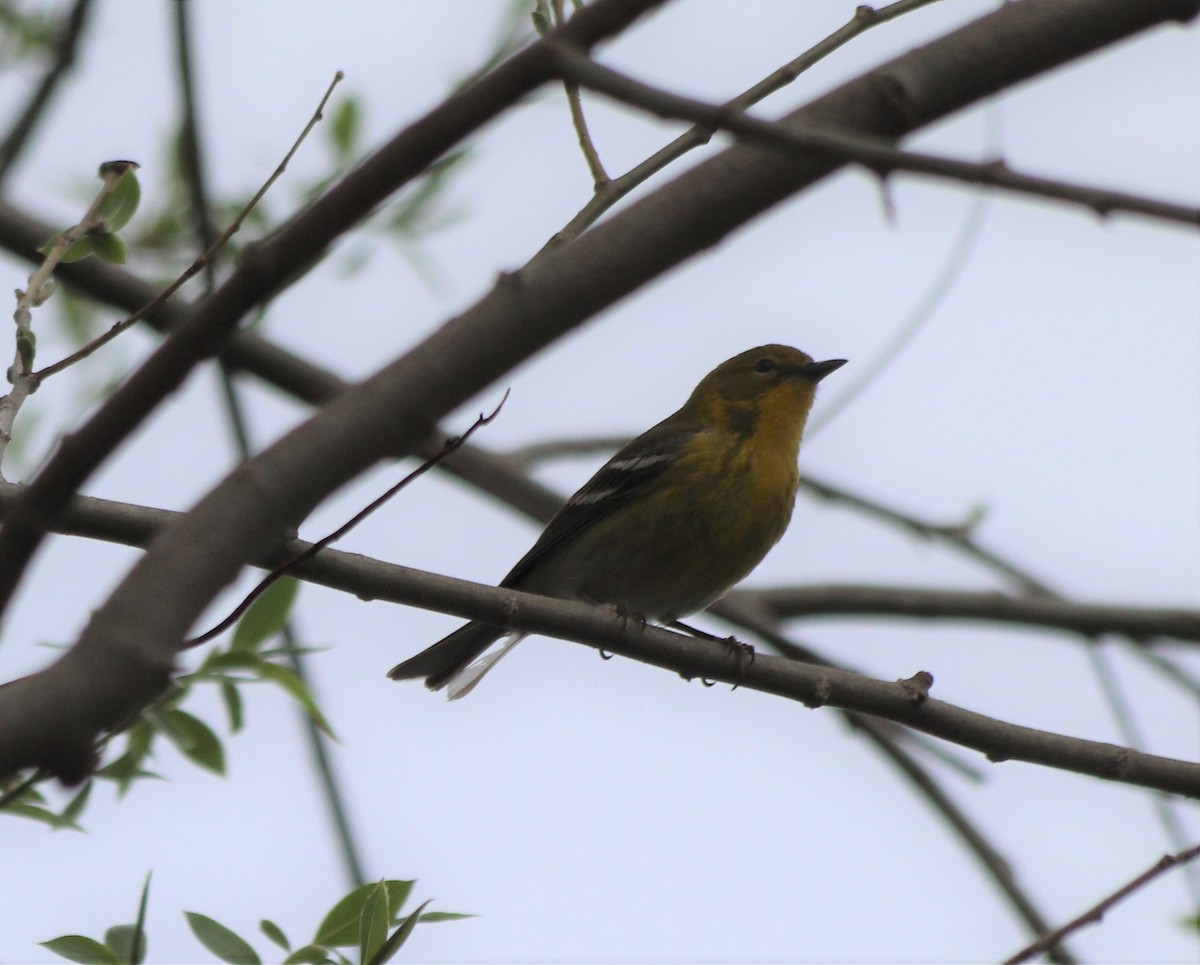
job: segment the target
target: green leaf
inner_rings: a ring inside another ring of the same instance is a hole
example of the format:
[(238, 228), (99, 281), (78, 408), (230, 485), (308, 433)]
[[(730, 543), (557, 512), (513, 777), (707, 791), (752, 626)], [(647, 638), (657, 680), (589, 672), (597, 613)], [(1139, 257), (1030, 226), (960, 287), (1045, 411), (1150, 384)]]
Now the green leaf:
[(93, 235), (85, 235), (72, 243), (66, 250), (59, 260), (63, 264), (70, 263), (81, 260), (89, 256), (94, 252)]
[(125, 171), (98, 210), (97, 217), (104, 225), (108, 232), (117, 232), (127, 224), (137, 209), (141, 199), (140, 186), (133, 169)]
[(93, 787), (93, 781), (90, 777), (80, 790), (72, 798), (62, 812), (61, 816), (66, 825), (72, 827), (77, 827), (76, 820), (84, 809)]
[(135, 936), (138, 930), (135, 924), (125, 924), (111, 927), (105, 932), (105, 943), (114, 953), (119, 961), (125, 965), (139, 965), (144, 960), (146, 943), (144, 933), (135, 952), (134, 946)]
[(197, 670), (197, 674), (213, 671), (238, 670), (257, 670), (260, 663), (260, 656), (251, 650), (238, 650), (222, 651), (218, 649), (211, 652)]
[[(381, 965), (391, 959), (407, 940), (416, 925), (421, 920), (421, 912), (431, 901), (426, 901), (404, 920), (396, 930), (369, 960), (370, 965)], [(368, 962), (365, 958), (364, 963)]]
[(237, 733), (242, 729), (244, 721), (241, 695), (235, 684), (225, 680), (221, 685), (221, 695), (225, 705), (229, 721), (230, 732)]
[(293, 697), (303, 708), (316, 725), (331, 738), (336, 740), (336, 736), (322, 713), (317, 706), (306, 685), (296, 673), (289, 668), (265, 660), (260, 663), (259, 672), (263, 679), (277, 683)]
[(365, 964), (374, 961), (376, 953), (387, 939), (390, 920), (386, 883), (382, 879), (369, 892), (362, 908), (359, 925), (360, 962)]
[(130, 958), (132, 965), (142, 965), (146, 956), (148, 942), (145, 933), (145, 925), (152, 871), (148, 871), (140, 897), (137, 917), (132, 938), (133, 948)]
[(280, 631), (285, 624), (297, 593), (299, 581), (292, 577), (284, 576), (270, 585), (254, 602), (238, 623), (233, 636), (232, 650), (257, 650), (261, 645)]
[(165, 736), (172, 741), (183, 754), (195, 763), (217, 774), (225, 774), (224, 750), (221, 742), (207, 725), (189, 713), (175, 708), (157, 713), (156, 717)]
[(20, 803), (12, 803), (3, 810), (5, 814), (23, 817), (41, 822), (56, 830), (64, 829), (83, 830), (78, 825), (66, 820), (60, 815), (46, 808), (39, 805)]
[(36, 351), (36, 335), (32, 330), (26, 329), (19, 332), (16, 340), (18, 353), (23, 367), (27, 370), (32, 370)]
[(290, 954), (282, 965), (323, 965), (332, 961), (324, 948), (316, 945), (306, 945)]
[(263, 919), (260, 923), (260, 929), (266, 937), (286, 951), (290, 950), (290, 943), (279, 926), (267, 919)]
[(117, 235), (106, 232), (98, 232), (88, 236), (96, 254), (103, 260), (111, 264), (121, 265), (127, 261), (127, 251), (124, 241)]
[(261, 961), (252, 947), (234, 932), (207, 916), (192, 912), (184, 912), (193, 933), (209, 951), (223, 961), (237, 965), (261, 965)]
[(72, 962), (85, 963), (85, 965), (119, 965), (118, 957), (108, 947), (88, 937), (77, 935), (65, 935), (40, 944), (52, 952)]
[(352, 154), (359, 140), (361, 124), (361, 101), (353, 96), (345, 99), (338, 107), (329, 125), (329, 138), (339, 158), (345, 160)]
[(439, 912), (429, 912), (421, 915), (420, 918), (421, 923), (432, 923), (448, 921), (456, 921), (478, 917), (473, 914), (461, 913)]
[[(359, 944), (359, 927), (363, 908), (372, 892), (379, 884), (371, 883), (357, 887), (337, 902), (319, 926), (312, 944), (334, 947), (354, 946)], [(387, 892), (389, 915), (393, 921), (411, 891), (414, 881), (387, 880), (383, 882)]]
[(96, 776), (111, 780), (118, 784), (119, 795), (123, 796), (133, 781), (139, 778), (151, 778), (160, 779), (159, 775), (144, 769), (142, 765), (149, 753), (155, 734), (154, 729), (144, 715), (125, 732), (126, 750), (122, 755), (96, 772)]

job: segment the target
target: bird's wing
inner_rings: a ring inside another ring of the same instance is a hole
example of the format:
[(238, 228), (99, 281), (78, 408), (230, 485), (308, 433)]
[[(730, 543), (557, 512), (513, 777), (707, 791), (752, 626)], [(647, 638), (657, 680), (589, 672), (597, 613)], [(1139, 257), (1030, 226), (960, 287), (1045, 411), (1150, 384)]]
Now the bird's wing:
[(618, 508), (647, 491), (669, 466), (695, 430), (681, 426), (668, 418), (623, 447), (578, 490), (552, 519), (536, 543), (513, 568), (500, 585), (517, 588), (530, 571), (562, 545)]

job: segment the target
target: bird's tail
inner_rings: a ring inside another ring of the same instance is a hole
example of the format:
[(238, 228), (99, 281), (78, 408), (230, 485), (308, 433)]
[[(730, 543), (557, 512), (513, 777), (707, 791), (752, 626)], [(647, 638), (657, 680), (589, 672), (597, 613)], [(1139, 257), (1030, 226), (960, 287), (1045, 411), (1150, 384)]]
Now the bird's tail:
[[(396, 680), (424, 677), (426, 686), (433, 691), (448, 686), (448, 699), (456, 699), (469, 693), (487, 671), (524, 636), (484, 624), (471, 622), (465, 625), (443, 639), (393, 668), (388, 674), (389, 678)], [(506, 635), (511, 637), (501, 649), (481, 660), (475, 662), (495, 641)]]

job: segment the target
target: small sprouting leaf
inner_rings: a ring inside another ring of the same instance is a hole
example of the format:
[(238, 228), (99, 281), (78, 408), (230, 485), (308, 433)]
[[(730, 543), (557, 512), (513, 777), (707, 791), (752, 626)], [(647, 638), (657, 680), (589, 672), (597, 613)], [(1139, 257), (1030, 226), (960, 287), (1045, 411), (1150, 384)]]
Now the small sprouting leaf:
[(283, 576), (268, 587), (255, 601), (239, 621), (233, 635), (232, 650), (256, 650), (266, 641), (280, 631), (286, 622), (297, 593), (299, 581), (292, 577)]
[(259, 672), (263, 679), (277, 683), (291, 695), (303, 708), (315, 724), (331, 738), (336, 740), (336, 736), (333, 732), (328, 722), (317, 706), (304, 681), (290, 668), (264, 660), (259, 665)]
[(36, 335), (31, 329), (23, 329), (17, 335), (16, 344), (21, 363), (25, 370), (32, 370), (36, 353)]
[(125, 171), (98, 210), (97, 219), (104, 225), (108, 232), (116, 232), (122, 229), (134, 215), (140, 202), (140, 186), (133, 169)]
[(109, 263), (119, 265), (124, 264), (127, 259), (127, 251), (124, 241), (115, 234), (107, 232), (98, 232), (88, 236), (92, 243), (93, 248), (98, 257)]
[(339, 158), (344, 160), (353, 153), (360, 137), (361, 119), (361, 104), (359, 98), (351, 96), (347, 98), (340, 104), (331, 120), (328, 128), (330, 140)]
[(241, 730), (244, 722), (242, 699), (239, 691), (236, 685), (228, 681), (223, 681), (220, 686), (221, 694), (228, 715), (230, 731), (236, 733)]
[(75, 241), (70, 245), (59, 259), (60, 263), (70, 263), (81, 260), (91, 255), (94, 251), (93, 236), (89, 235), (85, 235)]
[(172, 741), (181, 752), (195, 763), (218, 774), (225, 774), (224, 750), (220, 741), (207, 724), (187, 712), (171, 708), (156, 715), (165, 736)]
[(260, 921), (260, 929), (266, 937), (286, 951), (290, 951), (290, 943), (279, 926), (266, 918)]
[(66, 935), (39, 944), (65, 959), (86, 965), (120, 965), (118, 958), (111, 949), (93, 939), (78, 935)]
[(243, 939), (225, 926), (206, 916), (193, 912), (185, 912), (188, 923), (194, 935), (207, 949), (220, 959), (233, 965), (261, 965), (261, 961), (254, 949)]

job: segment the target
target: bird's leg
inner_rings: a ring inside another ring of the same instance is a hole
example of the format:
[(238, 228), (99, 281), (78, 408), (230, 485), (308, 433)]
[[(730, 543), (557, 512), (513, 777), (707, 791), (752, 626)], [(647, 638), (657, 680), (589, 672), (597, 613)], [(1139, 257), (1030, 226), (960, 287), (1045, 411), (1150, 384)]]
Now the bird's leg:
[[(692, 626), (676, 619), (667, 626), (681, 630), (697, 638), (725, 644), (731, 655), (737, 660), (737, 678), (732, 689), (736, 689), (740, 684), (744, 666), (752, 665), (755, 658), (755, 651), (751, 645), (738, 640), (735, 636), (721, 637)], [(713, 682), (702, 679), (702, 683), (706, 686), (712, 686)]]

